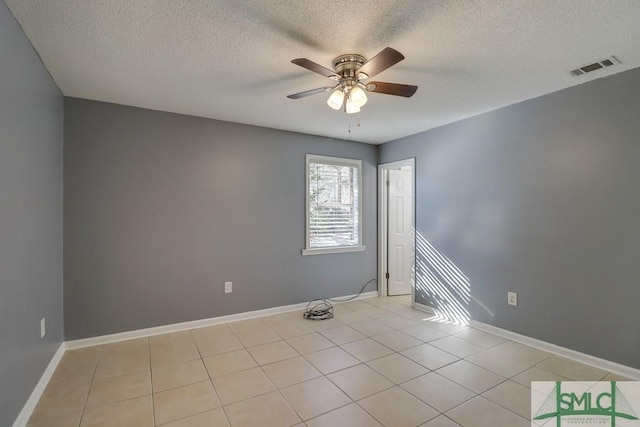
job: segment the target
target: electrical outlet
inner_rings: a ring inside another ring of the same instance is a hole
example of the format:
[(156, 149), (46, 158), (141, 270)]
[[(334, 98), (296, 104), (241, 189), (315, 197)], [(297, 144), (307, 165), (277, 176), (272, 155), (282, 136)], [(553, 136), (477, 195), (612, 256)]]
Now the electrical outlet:
[(513, 306), (517, 306), (518, 304), (518, 294), (514, 292), (508, 292), (508, 304)]
[(224, 292), (227, 293), (231, 293), (232, 291), (232, 282), (225, 282)]
[(46, 323), (45, 318), (42, 318), (40, 322), (40, 330), (41, 338), (43, 338), (45, 336), (46, 332)]

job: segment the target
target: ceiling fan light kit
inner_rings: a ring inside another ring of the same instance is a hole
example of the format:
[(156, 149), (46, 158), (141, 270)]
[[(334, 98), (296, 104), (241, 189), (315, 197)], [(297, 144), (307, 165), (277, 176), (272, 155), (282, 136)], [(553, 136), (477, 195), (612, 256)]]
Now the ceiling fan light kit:
[(338, 90), (333, 91), (329, 98), (328, 97), (327, 103), (332, 109), (336, 110), (340, 110), (343, 104), (345, 95), (344, 96), (344, 92), (340, 89), (336, 89)]
[(347, 114), (351, 114), (360, 112), (360, 107), (353, 101), (351, 97), (348, 97), (346, 102), (345, 105), (345, 111)]
[(351, 90), (349, 96), (353, 103), (360, 107), (364, 106), (368, 100), (368, 99), (364, 90), (359, 86), (354, 86)]
[(334, 87), (325, 87), (289, 95), (289, 99), (297, 99), (323, 92), (332, 91), (327, 101), (328, 106), (335, 110), (344, 110), (347, 114), (358, 113), (368, 100), (366, 92), (370, 92), (407, 97), (411, 97), (417, 91), (417, 86), (383, 82), (374, 82), (366, 83), (362, 82), (403, 60), (405, 56), (388, 46), (368, 62), (364, 56), (356, 54), (341, 55), (334, 59), (332, 65), (333, 71), (305, 58), (294, 59), (290, 62), (338, 82)]

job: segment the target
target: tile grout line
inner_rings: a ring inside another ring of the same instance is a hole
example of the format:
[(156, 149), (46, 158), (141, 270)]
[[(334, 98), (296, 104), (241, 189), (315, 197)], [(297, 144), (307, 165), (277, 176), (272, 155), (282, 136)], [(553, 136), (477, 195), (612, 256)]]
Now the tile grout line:
[[(539, 366), (552, 357), (558, 357), (562, 359), (573, 360), (547, 352), (547, 356), (531, 365), (527, 363), (528, 367), (521, 370), (510, 376), (506, 376), (468, 360), (469, 358), (486, 351), (492, 350), (502, 344), (511, 342), (519, 343), (510, 339), (506, 339), (502, 342), (493, 345), (488, 347), (467, 340), (457, 335), (465, 333), (468, 330), (476, 330), (498, 337), (500, 336), (472, 327), (464, 331), (451, 332), (435, 328), (431, 328), (445, 334), (445, 336), (429, 341), (425, 341), (407, 334), (402, 330), (417, 326), (431, 327), (425, 324), (417, 323), (419, 324), (401, 328), (395, 328), (388, 325), (392, 330), (386, 333), (395, 332), (399, 332), (415, 339), (421, 343), (399, 351), (389, 348), (392, 353), (388, 355), (378, 357), (365, 362), (361, 360), (342, 347), (342, 346), (368, 339), (372, 339), (375, 342), (386, 348), (387, 346), (377, 341), (370, 335), (359, 332), (364, 336), (363, 338), (341, 344), (337, 344), (329, 339), (333, 345), (329, 348), (338, 348), (355, 358), (359, 363), (355, 365), (339, 369), (329, 373), (320, 372), (320, 376), (318, 377), (288, 385), (282, 389), (323, 377), (340, 390), (349, 398), (350, 402), (332, 409), (316, 416), (305, 421), (309, 421), (329, 413), (345, 407), (353, 403), (369, 414), (375, 419), (377, 418), (364, 409), (358, 402), (396, 387), (400, 388), (426, 405), (433, 408), (438, 414), (432, 420), (441, 416), (450, 419), (446, 414), (473, 399), (479, 397), (498, 406), (511, 413), (521, 418), (525, 418), (520, 414), (498, 402), (495, 401), (483, 394), (495, 389), (509, 381), (524, 387), (527, 386), (514, 380), (515, 377), (533, 368), (539, 369), (554, 375), (560, 375)], [(438, 370), (451, 365), (460, 361), (464, 361), (474, 366), (504, 378), (503, 380), (498, 383), (479, 393), (471, 390), (473, 397), (462, 402), (444, 412), (442, 412), (434, 408), (427, 402), (421, 399), (409, 391), (404, 389), (403, 384), (407, 383), (430, 373), (434, 373), (467, 390), (469, 389), (461, 384), (441, 374)], [(359, 400), (354, 400), (337, 384), (330, 379), (329, 375), (349, 369), (359, 365), (363, 365), (372, 369), (378, 374), (386, 378), (391, 381), (392, 385), (384, 389), (370, 395), (366, 396)], [(428, 371), (423, 374), (418, 376), (397, 384), (393, 381), (367, 365), (368, 363), (391, 355), (399, 355), (423, 367)], [(425, 344), (451, 355), (457, 359), (453, 362), (447, 363), (433, 370), (410, 358), (402, 354), (402, 351), (420, 346)], [(267, 392), (231, 403), (227, 406), (242, 402), (271, 393), (275, 390), (279, 395), (285, 401), (290, 409), (301, 419), (302, 419), (292, 407), (281, 391), (273, 382), (262, 367), (290, 359), (288, 358), (274, 361), (261, 366), (249, 349), (239, 337), (234, 330), (229, 327), (229, 323), (224, 323), (234, 337), (239, 341), (242, 346), (242, 350), (246, 351), (253, 361), (270, 383), (274, 390)], [(467, 343), (481, 348), (480, 350), (464, 357), (459, 356), (449, 352), (430, 343), (437, 340), (449, 338), (450, 337), (455, 337)], [(89, 384), (89, 389), (83, 405), (80, 417), (79, 424), (82, 423), (87, 412), (89, 399), (96, 379), (97, 369), (104, 354), (104, 344), (99, 346), (98, 356), (95, 363)], [(283, 342), (295, 351), (296, 357), (300, 357), (315, 368), (315, 365), (309, 362), (305, 356), (328, 349), (322, 349), (303, 355), (297, 349), (293, 348), (283, 336), (262, 320), (263, 318), (267, 316), (255, 319), (269, 331), (279, 337), (279, 340), (255, 345), (250, 347), (254, 347), (279, 342)], [(147, 346), (151, 388), (152, 418), (154, 425), (156, 425), (155, 414), (155, 404), (153, 384), (153, 372), (151, 364), (151, 343), (149, 338), (145, 337)], [(203, 364), (209, 380), (218, 398), (219, 396), (210, 373), (206, 367), (202, 353), (193, 334), (193, 329), (189, 329), (189, 335), (199, 357), (200, 362)], [(320, 330), (310, 328), (314, 331), (300, 335), (287, 338), (290, 339), (295, 338), (316, 333), (328, 340), (323, 332), (333, 329), (346, 326), (357, 331), (356, 329), (351, 327), (351, 323), (344, 323), (339, 321), (339, 315), (336, 315), (339, 325)], [(365, 301), (359, 301), (370, 306), (407, 319), (414, 322), (413, 319), (391, 311), (374, 304), (369, 303)], [(230, 420), (224, 405), (220, 401), (220, 406), (229, 424)], [(361, 323), (376, 321), (377, 318), (368, 318)], [(600, 381), (612, 372), (600, 369), (605, 373)], [(208, 411), (204, 411), (197, 414), (192, 414), (181, 419), (188, 418)], [(537, 348), (521, 343), (524, 347), (536, 349)], [(298, 317), (292, 313), (284, 313), (294, 318)], [(348, 308), (353, 314), (359, 311)], [(225, 354), (236, 350), (222, 352), (217, 354)], [(127, 374), (121, 374), (114, 377), (129, 375)], [(121, 400), (124, 401), (130, 400), (135, 398)], [(242, 368), (239, 372), (246, 370)], [(171, 389), (180, 388), (178, 386)], [(374, 336), (385, 335), (379, 334)], [(575, 363), (584, 364), (580, 362)]]
[[(199, 356), (200, 356), (200, 360), (206, 372), (213, 390), (216, 395), (216, 397), (220, 404), (220, 408), (222, 411), (228, 424), (231, 425), (228, 415), (220, 398), (220, 396), (216, 388), (210, 373), (209, 372), (203, 358), (202, 353), (199, 346), (198, 347), (197, 341), (193, 335), (193, 329), (189, 329), (189, 334), (191, 337), (195, 346)], [(222, 325), (224, 325), (228, 328), (226, 323)], [(194, 414), (190, 416), (198, 415)], [(233, 331), (230, 332), (233, 334)]]
[[(474, 393), (474, 397), (481, 397), (497, 405), (501, 406), (503, 406), (496, 402), (493, 402), (492, 400), (485, 397), (480, 393), (478, 393), (472, 392)], [(491, 388), (483, 392), (484, 393), (489, 390), (500, 385), (509, 380), (510, 380), (510, 377), (507, 377), (505, 380)], [(508, 408), (504, 408), (507, 410), (517, 416), (521, 417), (521, 415), (514, 412)], [(454, 356), (460, 360), (465, 360), (465, 358), (457, 355), (452, 355)], [(475, 353), (478, 353), (492, 347), (483, 347), (482, 349)], [(437, 416), (441, 415), (446, 416), (442, 412), (435, 410), (440, 414)], [(336, 346), (342, 348), (341, 345), (345, 345), (343, 344), (336, 344)], [(456, 334), (447, 333), (448, 336), (453, 336)], [(331, 381), (327, 374), (324, 374), (325, 377)], [(395, 352), (393, 353), (399, 354), (399, 352), (392, 349), (391, 350)], [(395, 383), (392, 387), (397, 386), (401, 386), (401, 384), (396, 385)], [(424, 403), (428, 405), (428, 403), (423, 401), (422, 400), (418, 398), (420, 400)], [(479, 366), (480, 368), (485, 369), (487, 369), (486, 368)], [(441, 350), (446, 352), (447, 351), (443, 349), (439, 349)], [(354, 401), (352, 400), (353, 403), (357, 403), (357, 401)], [(422, 343), (426, 343), (424, 341), (420, 340)], [(478, 344), (471, 343), (470, 344), (476, 345)], [(334, 408), (334, 410), (340, 409), (338, 408)], [(362, 365), (364, 362), (360, 361)], [(346, 406), (350, 404), (350, 403), (348, 404), (342, 406)], [(470, 357), (472, 355), (470, 355), (466, 357)], [(341, 370), (339, 370), (335, 372), (339, 372)], [(433, 372), (434, 371), (428, 370), (431, 372)], [(317, 416), (323, 416), (321, 415), (323, 414), (319, 415)], [(393, 328), (396, 330), (399, 330), (397, 329)], [(347, 369), (349, 368), (345, 368), (343, 369)], [(413, 396), (416, 397), (417, 399), (417, 396)], [(497, 344), (495, 345), (500, 345), (498, 344)], [(454, 362), (453, 362), (451, 363), (456, 363)], [(463, 387), (464, 386), (460, 385), (461, 386)], [(547, 358), (543, 359), (544, 360)], [(540, 363), (543, 361), (539, 362)], [(490, 369), (489, 371), (491, 372)], [(517, 375), (520, 373), (516, 374)], [(461, 333), (460, 331), (459, 333)], [(369, 336), (368, 338), (370, 338)], [(364, 337), (363, 339), (365, 339)], [(461, 337), (460, 339), (462, 339)], [(358, 341), (357, 339), (356, 341)], [(420, 343), (419, 345), (421, 345)], [(482, 347), (481, 345), (480, 347)], [(471, 361), (470, 363), (472, 363)], [(533, 366), (535, 366), (534, 364)], [(438, 375), (440, 375), (439, 373)], [(384, 391), (383, 389), (382, 391)], [(453, 409), (452, 407), (451, 409)], [(331, 412), (330, 410), (329, 412)], [(338, 387), (339, 389), (339, 386)]]
[(153, 371), (151, 357), (151, 340), (147, 337), (147, 345), (148, 357), (150, 377), (151, 397), (151, 413), (153, 425), (156, 426), (155, 403), (155, 394), (153, 384)]
[[(225, 325), (238, 340), (243, 347), (243, 350), (247, 352), (256, 365), (267, 378), (271, 384), (274, 388), (274, 390), (254, 396), (235, 402), (231, 403), (227, 405), (224, 405), (221, 399), (214, 383), (214, 380), (205, 365), (205, 370), (206, 370), (213, 388), (220, 402), (220, 407), (225, 415), (227, 421), (231, 426), (231, 422), (226, 408), (224, 407), (249, 400), (253, 398), (265, 395), (274, 391), (277, 391), (281, 396), (285, 402), (289, 405), (288, 401), (281, 395), (280, 391), (271, 380), (258, 363), (254, 356), (251, 353), (243, 342), (239, 338), (233, 330), (225, 322), (224, 326)], [(204, 365), (204, 360), (197, 344), (194, 338), (194, 342)], [(247, 371), (251, 367), (237, 372)], [(267, 325), (264, 326), (271, 330), (271, 328)], [(281, 338), (282, 341), (286, 342), (285, 340)], [(269, 344), (268, 342), (264, 344)], [(277, 333), (275, 334), (280, 336)], [(233, 374), (227, 374), (232, 375)], [(263, 323), (265, 322), (260, 322)], [(276, 331), (271, 331), (274, 332)], [(223, 354), (225, 353), (220, 353)]]
[[(492, 399), (483, 395), (489, 391), (494, 389), (507, 382), (507, 381), (511, 381), (517, 384), (522, 385), (518, 383), (517, 383), (509, 378), (508, 380), (495, 386), (479, 395), (480, 396), (499, 406), (500, 406), (504, 409), (509, 411), (521, 417), (523, 416), (516, 412), (512, 409), (505, 406), (499, 402), (497, 402)], [(530, 419), (523, 417), (524, 418), (528, 421), (532, 421)]]
[(98, 354), (91, 378), (88, 392), (81, 412), (81, 416), (79, 422), (79, 426), (81, 426), (86, 412), (89, 399), (95, 378), (95, 377), (102, 353), (103, 348), (100, 345), (99, 349)]

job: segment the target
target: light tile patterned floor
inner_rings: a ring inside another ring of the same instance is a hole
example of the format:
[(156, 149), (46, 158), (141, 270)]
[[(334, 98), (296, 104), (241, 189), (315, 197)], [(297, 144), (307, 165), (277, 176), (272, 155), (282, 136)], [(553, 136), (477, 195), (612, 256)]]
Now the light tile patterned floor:
[(65, 354), (32, 415), (29, 426), (83, 427), (92, 426), (136, 427), (271, 426), (357, 426), (464, 427), (529, 426), (530, 382), (536, 380), (599, 380), (609, 376), (607, 372), (528, 347), (473, 328), (430, 321), (428, 314), (409, 309), (409, 297), (387, 297), (348, 302), (336, 306), (335, 319), (324, 321), (303, 320), (301, 311), (71, 351)]

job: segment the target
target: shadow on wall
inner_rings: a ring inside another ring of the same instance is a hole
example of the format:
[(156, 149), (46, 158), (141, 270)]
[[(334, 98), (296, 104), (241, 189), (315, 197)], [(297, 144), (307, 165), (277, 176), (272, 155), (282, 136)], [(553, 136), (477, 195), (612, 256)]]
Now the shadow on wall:
[(415, 282), (416, 300), (434, 309), (435, 316), (429, 321), (446, 322), (464, 325), (468, 325), (470, 318), (469, 309), (471, 297), (470, 292), (470, 282), (467, 276), (450, 260), (435, 248), (419, 231), (415, 231), (416, 252), (415, 273)]

